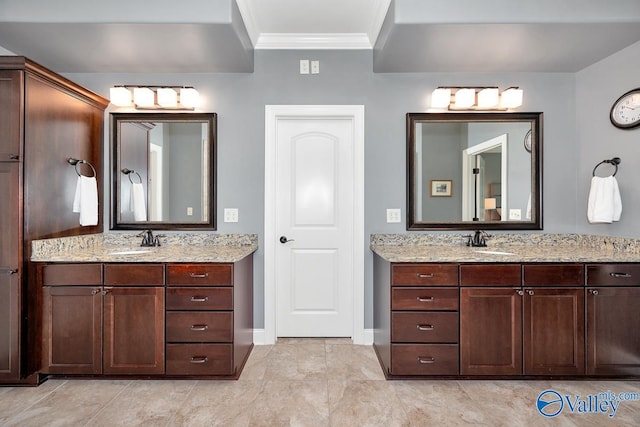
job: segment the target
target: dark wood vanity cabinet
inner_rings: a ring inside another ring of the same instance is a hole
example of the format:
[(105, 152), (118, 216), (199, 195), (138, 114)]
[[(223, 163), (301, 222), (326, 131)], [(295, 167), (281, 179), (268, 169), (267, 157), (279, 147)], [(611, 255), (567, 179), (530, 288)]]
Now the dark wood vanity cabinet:
[(587, 267), (586, 312), (587, 375), (627, 375), (640, 376), (640, 318), (638, 314), (640, 309), (640, 264), (594, 264)]
[(391, 263), (376, 254), (374, 258), (374, 347), (387, 378), (399, 378), (433, 376), (494, 377), (605, 376), (640, 376), (640, 264), (526, 263), (484, 263), (480, 264), (450, 263)]
[[(32, 240), (102, 232), (102, 214), (96, 226), (80, 227), (77, 214), (71, 209), (77, 177), (73, 168), (65, 161), (68, 156), (92, 162), (99, 182), (102, 178), (102, 167), (104, 111), (109, 101), (83, 88), (22, 56), (0, 56), (0, 201), (0, 298), (0, 384), (34, 384), (38, 382), (36, 372), (40, 363), (41, 289), (36, 283), (34, 266), (29, 262)], [(99, 203), (102, 204), (102, 189), (98, 188)]]
[(50, 374), (93, 374), (189, 376), (235, 378), (239, 376), (253, 346), (253, 264), (251, 255), (236, 263), (157, 264), (135, 263), (39, 264), (39, 281), (43, 288), (43, 352), (41, 373)]
[[(42, 373), (79, 374), (160, 374), (164, 372), (164, 265), (128, 264), (108, 265), (96, 264), (52, 264), (40, 266), (43, 288), (43, 350)], [(127, 277), (128, 270), (133, 273)]]
[(387, 376), (444, 375), (458, 375), (458, 329), (459, 325), (458, 300), (458, 269), (457, 265), (437, 264), (389, 264), (376, 258), (376, 271), (383, 275), (377, 279), (388, 284), (378, 283), (375, 287), (376, 299), (380, 304), (376, 306), (376, 319), (382, 327), (374, 329), (374, 346)]
[[(579, 375), (584, 373), (584, 266), (576, 264), (525, 264), (487, 265), (461, 265), (461, 268), (461, 337), (461, 373), (471, 375)], [(490, 268), (492, 275), (486, 275)], [(519, 274), (522, 270), (522, 281)]]

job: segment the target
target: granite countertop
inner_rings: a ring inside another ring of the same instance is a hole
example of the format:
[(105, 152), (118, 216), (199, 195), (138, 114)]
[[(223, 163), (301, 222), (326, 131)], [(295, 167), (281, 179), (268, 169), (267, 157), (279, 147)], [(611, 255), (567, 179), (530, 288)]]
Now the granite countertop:
[(390, 262), (469, 262), (492, 263), (523, 262), (640, 262), (640, 241), (635, 239), (570, 234), (528, 235), (500, 235), (488, 240), (487, 247), (468, 247), (462, 243), (466, 240), (460, 235), (388, 235), (372, 235), (370, 248), (375, 253)]
[(156, 247), (140, 247), (141, 238), (135, 234), (120, 234), (112, 233), (38, 240), (32, 242), (31, 262), (115, 262), (142, 263), (165, 262), (205, 262), (209, 263), (236, 262), (250, 255), (257, 250), (257, 234), (219, 234), (189, 233), (169, 235), (160, 238), (162, 246)]

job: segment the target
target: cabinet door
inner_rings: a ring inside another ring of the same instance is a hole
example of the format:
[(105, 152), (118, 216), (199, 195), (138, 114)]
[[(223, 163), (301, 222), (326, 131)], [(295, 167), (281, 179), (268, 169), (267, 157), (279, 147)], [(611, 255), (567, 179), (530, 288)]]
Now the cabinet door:
[(538, 375), (575, 375), (584, 374), (585, 370), (584, 343), (584, 289), (568, 288), (564, 289), (544, 288), (525, 289), (524, 296), (524, 315), (523, 326), (525, 374)]
[(11, 161), (19, 161), (21, 156), (21, 140), (22, 134), (23, 106), (22, 90), (23, 82), (23, 72), (15, 70), (0, 70), (0, 162)]
[(20, 268), (22, 248), (22, 227), (20, 203), (19, 176), (19, 163), (0, 162), (0, 305), (0, 380), (13, 380), (18, 379), (20, 374), (19, 363), (19, 337), (21, 312), (20, 307), (20, 290), (22, 278), (22, 272)]
[(460, 374), (465, 375), (518, 375), (522, 373), (522, 297), (518, 289), (508, 288), (461, 288), (460, 309)]
[(53, 287), (45, 286), (43, 290), (43, 330), (42, 373), (73, 374), (100, 374), (102, 370), (102, 296), (100, 287), (74, 286), (61, 286)]
[(608, 288), (588, 288), (586, 297), (587, 335), (587, 374), (592, 375), (640, 375), (640, 317), (638, 313), (640, 305), (640, 287), (630, 287), (624, 288), (616, 287)]
[(104, 307), (104, 348), (103, 373), (108, 374), (160, 374), (164, 372), (164, 287), (113, 287), (105, 288)]

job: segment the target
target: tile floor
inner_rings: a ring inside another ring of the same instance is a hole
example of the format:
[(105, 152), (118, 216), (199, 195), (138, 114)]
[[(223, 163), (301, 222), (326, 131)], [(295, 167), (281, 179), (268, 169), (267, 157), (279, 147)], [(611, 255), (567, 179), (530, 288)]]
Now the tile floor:
[(536, 411), (535, 402), (541, 391), (551, 388), (574, 398), (607, 391), (640, 393), (640, 381), (451, 381), (447, 380), (385, 381), (372, 347), (351, 345), (348, 340), (326, 339), (281, 339), (275, 346), (256, 346), (239, 381), (154, 380), (50, 380), (38, 387), (0, 387), (0, 426), (270, 426), (455, 426), (459, 425), (518, 426), (558, 425), (565, 426), (640, 426), (640, 401), (621, 402), (613, 419), (603, 414), (571, 413), (566, 409), (555, 418), (546, 419)]

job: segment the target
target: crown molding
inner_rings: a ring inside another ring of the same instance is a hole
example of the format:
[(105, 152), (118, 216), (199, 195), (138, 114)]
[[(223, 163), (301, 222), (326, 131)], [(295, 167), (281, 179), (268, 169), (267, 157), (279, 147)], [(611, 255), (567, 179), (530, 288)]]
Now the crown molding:
[(367, 34), (363, 33), (264, 33), (260, 35), (254, 49), (277, 49), (302, 50), (327, 49), (338, 50), (342, 49), (347, 50), (357, 50), (372, 49), (372, 44)]
[(244, 24), (253, 46), (257, 46), (256, 45), (260, 36), (256, 18), (251, 7), (249, 7), (249, 0), (236, 0), (236, 3), (242, 17)]

